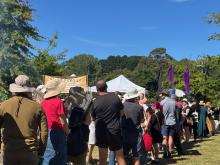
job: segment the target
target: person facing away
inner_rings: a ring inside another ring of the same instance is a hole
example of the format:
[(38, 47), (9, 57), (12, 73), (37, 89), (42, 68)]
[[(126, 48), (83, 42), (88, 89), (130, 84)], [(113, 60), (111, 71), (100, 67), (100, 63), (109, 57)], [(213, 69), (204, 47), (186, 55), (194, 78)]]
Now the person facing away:
[(86, 163), (87, 143), (87, 139), (89, 131), (87, 131), (89, 126), (85, 124), (84, 120), (85, 110), (79, 106), (82, 102), (82, 99), (79, 97), (84, 94), (83, 88), (79, 87), (71, 87), (69, 90), (69, 95), (65, 100), (64, 106), (68, 113), (69, 114), (68, 121), (70, 132), (67, 138), (67, 148), (68, 160), (69, 164), (70, 162), (76, 165), (85, 165)]
[(96, 145), (98, 146), (99, 150), (99, 159), (100, 165), (106, 165), (107, 163), (108, 148), (112, 151), (116, 151), (116, 158), (119, 164), (120, 165), (124, 165), (126, 164), (124, 158), (122, 148), (122, 140), (120, 122), (121, 112), (123, 108), (123, 105), (120, 100), (119, 97), (114, 94), (107, 93), (107, 85), (105, 81), (104, 80), (100, 80), (96, 82), (96, 87), (98, 94), (97, 98), (94, 101), (92, 105), (91, 114), (92, 120), (94, 120), (96, 125), (96, 131), (95, 129), (96, 139)]
[[(48, 132), (46, 117), (40, 105), (36, 102), (32, 101), (31, 95), (34, 90), (35, 89), (31, 87), (29, 79), (26, 75), (20, 75), (15, 79), (15, 83), (10, 84), (9, 91), (15, 94), (11, 98), (3, 102), (0, 106), (0, 128), (3, 130), (2, 135), (2, 146), (1, 150), (3, 153), (3, 165), (38, 165), (39, 161), (38, 156), (43, 155), (46, 145), (47, 140)], [(39, 140), (37, 138), (39, 134)]]
[(199, 103), (199, 115), (198, 130), (198, 137), (206, 137), (208, 133), (207, 128), (206, 120), (208, 113), (208, 109), (205, 105), (204, 101), (201, 100)]
[(173, 138), (175, 134), (176, 128), (176, 104), (174, 100), (168, 97), (169, 95), (167, 91), (165, 90), (163, 90), (160, 95), (162, 100), (160, 104), (163, 106), (164, 122), (162, 126), (163, 143), (164, 153), (163, 157), (166, 158), (172, 157), (171, 156), (171, 152), (170, 152), (173, 148)]
[(67, 154), (66, 137), (69, 133), (69, 130), (64, 109), (64, 105), (63, 101), (59, 98), (57, 97), (65, 88), (66, 84), (61, 81), (61, 79), (55, 79), (48, 81), (45, 86), (46, 88), (46, 92), (42, 101), (41, 104), (46, 115), (49, 131), (48, 139), (46, 149), (44, 155), (43, 165), (66, 165), (67, 161)]
[(132, 160), (134, 165), (140, 165), (140, 163), (139, 158), (140, 158), (143, 151), (144, 150), (141, 144), (142, 144), (142, 127), (144, 124), (144, 117), (143, 108), (139, 103), (139, 94), (136, 88), (130, 88), (124, 96), (125, 100), (124, 105), (124, 115), (122, 118), (122, 122), (123, 142), (123, 148), (125, 156), (128, 157), (131, 151), (132, 153)]

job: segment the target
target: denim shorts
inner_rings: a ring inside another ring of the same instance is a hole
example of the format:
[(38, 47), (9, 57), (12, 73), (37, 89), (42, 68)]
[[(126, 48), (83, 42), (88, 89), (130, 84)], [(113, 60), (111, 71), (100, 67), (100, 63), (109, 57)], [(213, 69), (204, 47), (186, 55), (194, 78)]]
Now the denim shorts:
[(168, 136), (172, 136), (173, 137), (175, 135), (176, 127), (175, 125), (163, 125), (162, 128), (162, 134), (165, 138), (165, 135), (167, 137)]

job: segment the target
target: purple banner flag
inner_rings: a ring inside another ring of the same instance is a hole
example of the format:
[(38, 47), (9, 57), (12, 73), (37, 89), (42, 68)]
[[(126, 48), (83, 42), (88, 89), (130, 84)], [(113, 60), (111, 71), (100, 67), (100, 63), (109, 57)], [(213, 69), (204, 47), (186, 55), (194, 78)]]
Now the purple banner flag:
[(168, 79), (170, 82), (171, 88), (174, 88), (174, 74), (173, 65), (169, 65), (168, 74)]
[(184, 73), (183, 78), (184, 78), (185, 92), (187, 96), (190, 94), (190, 72), (188, 67), (187, 67)]

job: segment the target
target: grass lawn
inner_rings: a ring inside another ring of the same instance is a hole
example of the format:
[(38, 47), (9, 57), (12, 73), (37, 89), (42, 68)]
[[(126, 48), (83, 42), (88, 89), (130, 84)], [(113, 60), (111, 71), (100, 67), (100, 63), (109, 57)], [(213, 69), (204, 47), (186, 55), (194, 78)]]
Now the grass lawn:
[[(174, 158), (166, 160), (160, 159), (160, 164), (161, 165), (170, 165), (174, 164), (181, 165), (220, 165), (220, 133), (217, 134), (209, 138), (205, 138), (202, 140), (198, 140), (198, 142), (191, 142), (187, 145), (184, 146), (185, 151), (186, 155), (182, 156), (177, 156), (176, 152), (175, 154), (174, 152), (173, 157)], [(96, 147), (93, 156), (97, 161), (98, 156), (98, 152)], [(160, 158), (162, 157), (162, 154), (160, 154)], [(96, 164), (98, 163), (93, 163)]]

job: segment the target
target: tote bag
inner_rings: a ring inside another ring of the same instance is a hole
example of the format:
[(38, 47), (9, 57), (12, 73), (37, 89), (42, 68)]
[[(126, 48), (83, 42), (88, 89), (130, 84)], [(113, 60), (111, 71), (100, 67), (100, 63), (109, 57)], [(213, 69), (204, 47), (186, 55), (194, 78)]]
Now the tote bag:
[(144, 147), (146, 151), (151, 151), (152, 149), (153, 140), (151, 135), (149, 133), (145, 132), (143, 135), (143, 137)]

